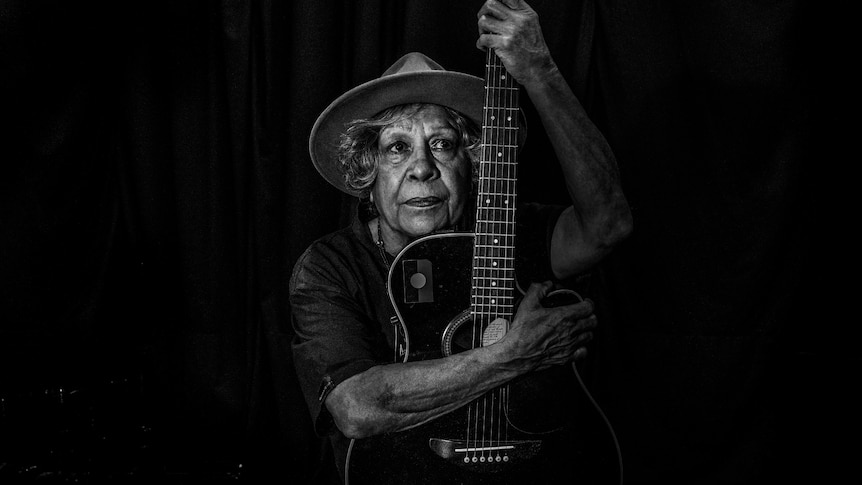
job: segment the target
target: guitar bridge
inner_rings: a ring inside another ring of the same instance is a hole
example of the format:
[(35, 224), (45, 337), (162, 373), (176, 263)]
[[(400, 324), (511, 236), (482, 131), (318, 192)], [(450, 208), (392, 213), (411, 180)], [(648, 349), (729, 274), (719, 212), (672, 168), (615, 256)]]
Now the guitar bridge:
[(497, 441), (491, 442), (455, 440), (436, 438), (429, 438), (429, 447), (440, 457), (453, 464), (481, 472), (490, 472), (499, 471), (508, 465), (528, 460), (539, 454), (543, 443), (539, 440)]

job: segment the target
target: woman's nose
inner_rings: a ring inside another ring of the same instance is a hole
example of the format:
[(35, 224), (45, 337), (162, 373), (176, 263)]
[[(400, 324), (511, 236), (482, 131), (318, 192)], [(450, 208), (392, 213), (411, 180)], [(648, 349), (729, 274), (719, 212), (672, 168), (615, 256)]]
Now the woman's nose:
[(423, 181), (431, 179), (439, 173), (429, 148), (426, 146), (414, 152), (414, 158), (412, 162), (410, 173), (411, 178), (418, 181)]

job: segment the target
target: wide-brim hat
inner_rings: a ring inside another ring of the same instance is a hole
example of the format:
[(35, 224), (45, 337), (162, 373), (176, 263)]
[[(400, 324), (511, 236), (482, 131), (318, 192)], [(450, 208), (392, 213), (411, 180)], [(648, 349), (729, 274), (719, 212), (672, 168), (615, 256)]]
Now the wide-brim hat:
[(428, 103), (449, 107), (461, 113), (481, 126), (484, 95), (484, 80), (468, 74), (446, 70), (433, 60), (418, 52), (411, 52), (399, 59), (378, 78), (355, 87), (334, 100), (320, 115), (313, 126), (309, 139), (309, 151), (314, 166), (328, 182), (343, 192), (359, 197), (359, 193), (346, 186), (337, 153), (341, 136), (346, 130), (347, 124), (358, 119), (367, 119), (390, 107), (403, 104)]

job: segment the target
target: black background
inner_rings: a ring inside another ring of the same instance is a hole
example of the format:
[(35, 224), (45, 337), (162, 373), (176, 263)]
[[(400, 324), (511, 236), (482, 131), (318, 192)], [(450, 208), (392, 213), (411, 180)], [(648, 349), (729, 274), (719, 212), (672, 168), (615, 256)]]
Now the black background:
[[(330, 473), (324, 443), (314, 436), (293, 374), (286, 288), (293, 262), (310, 241), (347, 223), (354, 205), (316, 174), (307, 155), (307, 136), (318, 113), (342, 92), (381, 73), (406, 51), (422, 51), (448, 69), (482, 75), (483, 54), (475, 48), (477, 1), (188, 1), (81, 2), (2, 0), (0, 7), (0, 481), (68, 481), (253, 482), (268, 473), (283, 483), (322, 483)], [(548, 44), (562, 72), (617, 154), (622, 180), (634, 214), (635, 234), (596, 270), (594, 293), (602, 326), (593, 348), (590, 380), (594, 391), (616, 428), (624, 453), (627, 483), (747, 483), (789, 477), (827, 482), (849, 468), (860, 426), (854, 388), (860, 367), (852, 305), (856, 270), (848, 150), (852, 136), (844, 136), (846, 46), (834, 36), (836, 15), (804, 2), (534, 1)], [(529, 99), (522, 97), (531, 131), (521, 157), (521, 197), (541, 202), (566, 202), (555, 161)]]

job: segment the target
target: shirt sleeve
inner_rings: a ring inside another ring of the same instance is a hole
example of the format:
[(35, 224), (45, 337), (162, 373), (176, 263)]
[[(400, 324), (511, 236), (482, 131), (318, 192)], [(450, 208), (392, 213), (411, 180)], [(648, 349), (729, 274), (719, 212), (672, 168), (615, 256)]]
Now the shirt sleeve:
[(551, 244), (554, 231), (559, 218), (565, 210), (567, 206), (559, 205), (550, 205), (538, 203), (526, 203), (518, 207), (518, 221), (516, 230), (517, 238), (516, 267), (517, 283), (521, 291), (525, 292), (529, 285), (534, 282), (552, 281), (559, 287), (574, 290), (580, 293), (588, 291), (591, 280), (591, 271), (561, 281), (555, 277), (551, 264)]
[(318, 434), (325, 435), (336, 431), (332, 419), (324, 404), (329, 392), (346, 379), (380, 363), (383, 359), (375, 351), (380, 345), (370, 320), (361, 309), (355, 294), (359, 290), (357, 282), (349, 281), (343, 270), (348, 265), (341, 264), (330, 255), (323, 255), (312, 247), (303, 255), (295, 266), (290, 285), (291, 318), (295, 333), (292, 346), (293, 354), (298, 377)]
[(518, 206), (518, 214), (516, 232), (516, 267), (519, 285), (524, 291), (530, 283), (555, 279), (550, 261), (550, 251), (553, 232), (557, 222), (565, 207), (557, 205), (550, 205), (535, 203), (525, 203)]

